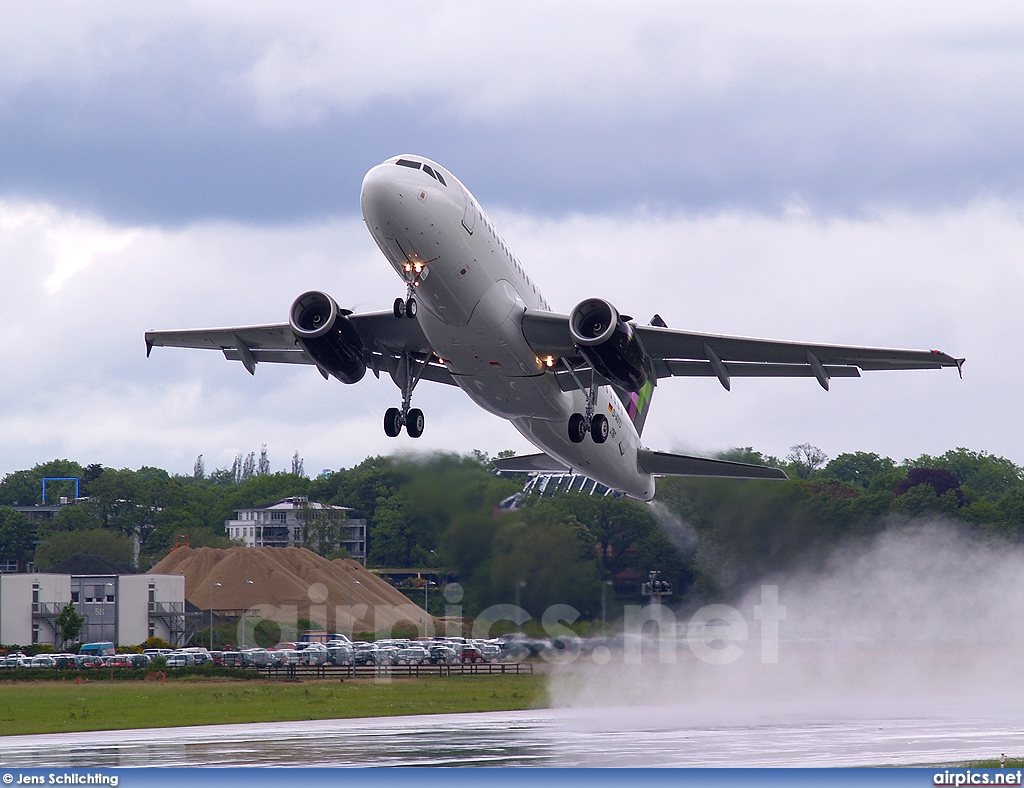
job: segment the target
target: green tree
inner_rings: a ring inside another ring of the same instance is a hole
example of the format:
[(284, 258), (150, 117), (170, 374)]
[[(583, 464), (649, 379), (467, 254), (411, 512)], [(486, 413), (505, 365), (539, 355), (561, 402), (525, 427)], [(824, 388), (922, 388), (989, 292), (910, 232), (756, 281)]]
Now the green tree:
[(30, 557), (33, 537), (31, 525), (25, 515), (8, 506), (0, 506), (0, 559), (18, 561), (26, 561)]
[(81, 631), (85, 619), (76, 610), (70, 601), (68, 602), (61, 611), (55, 620), (55, 624), (60, 635), (62, 643), (62, 649), (69, 642), (75, 640)]
[(882, 457), (875, 453), (859, 452), (841, 454), (827, 463), (823, 469), (823, 475), (833, 477), (841, 481), (867, 489), (871, 486), (873, 481), (883, 474), (893, 471), (896, 466), (893, 460), (887, 457)]
[(39, 544), (35, 553), (35, 562), (38, 568), (45, 570), (73, 556), (81, 553), (99, 556), (106, 559), (127, 564), (133, 564), (133, 546), (130, 538), (107, 529), (96, 529), (85, 531), (54, 532)]

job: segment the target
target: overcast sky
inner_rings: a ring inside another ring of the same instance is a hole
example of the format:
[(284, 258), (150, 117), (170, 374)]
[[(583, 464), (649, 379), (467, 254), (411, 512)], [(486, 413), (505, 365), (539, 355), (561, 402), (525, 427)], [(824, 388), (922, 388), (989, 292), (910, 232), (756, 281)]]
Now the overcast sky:
[(810, 442), (829, 453), (875, 450), (898, 459), (964, 446), (1024, 461), (1017, 409), (1024, 373), (1017, 359), (1024, 288), (1024, 8), (1008, 3), (860, 3), (382, 3), (370, 8), (338, 3), (0, 4), (0, 474), (60, 456), (114, 467), (154, 465), (185, 474), (201, 452), (210, 470), (266, 443), (276, 471), (298, 450), (310, 471), (350, 466), (370, 454), (412, 450), (531, 449), (509, 425), (474, 408), (459, 390), (424, 383), (414, 400), (428, 415), (424, 438), (387, 440), (380, 425), (383, 409), (401, 399), (389, 379), (344, 386), (306, 369), (261, 365), (254, 378), (216, 353), (159, 349), (145, 359), (144, 330), (282, 321), (297, 293), (322, 287), (349, 309), (382, 309), (404, 290), (362, 225), (357, 199), (364, 171), (390, 155), (413, 151), (441, 161), (475, 192), (555, 308), (566, 311), (585, 296), (600, 295), (645, 321), (657, 310), (673, 327), (797, 340), (940, 349), (968, 359), (963, 382), (951, 371), (881, 374), (834, 381), (827, 395), (813, 380), (736, 380), (729, 394), (713, 379), (670, 379), (659, 384), (644, 439), (652, 448), (710, 452), (741, 445), (784, 456), (792, 444)]

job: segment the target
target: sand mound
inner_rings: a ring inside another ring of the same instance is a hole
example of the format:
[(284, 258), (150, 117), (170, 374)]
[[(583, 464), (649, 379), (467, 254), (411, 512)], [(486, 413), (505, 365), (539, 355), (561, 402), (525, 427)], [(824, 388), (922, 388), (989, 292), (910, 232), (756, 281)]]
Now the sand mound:
[(226, 549), (179, 547), (150, 570), (153, 574), (177, 574), (185, 576), (185, 596), (188, 601), (207, 611), (211, 605), (211, 586), (213, 591), (213, 609), (224, 614), (240, 616), (243, 602), (252, 615), (286, 622), (295, 615), (323, 624), (330, 631), (348, 632), (350, 588), (352, 605), (353, 629), (358, 632), (388, 630), (396, 624), (414, 624), (423, 628), (427, 614), (399, 591), (352, 559), (330, 561), (304, 548), (238, 547)]

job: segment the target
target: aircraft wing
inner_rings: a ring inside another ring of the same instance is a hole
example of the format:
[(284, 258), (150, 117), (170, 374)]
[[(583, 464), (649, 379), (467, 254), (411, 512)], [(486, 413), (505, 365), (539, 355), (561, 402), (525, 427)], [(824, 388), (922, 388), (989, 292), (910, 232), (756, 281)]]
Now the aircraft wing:
[[(228, 360), (241, 361), (250, 374), (254, 374), (257, 363), (283, 363), (316, 365), (299, 344), (288, 323), (264, 325), (205, 329), (163, 330), (147, 331), (145, 337), (148, 357), (153, 347), (173, 347), (220, 350)], [(347, 315), (367, 350), (367, 365), (378, 376), (381, 369), (394, 373), (398, 368), (402, 353), (415, 353), (429, 359), (422, 373), (423, 379), (450, 385), (457, 385), (445, 367), (437, 361), (427, 340), (416, 320), (396, 319), (391, 311)]]
[[(717, 377), (728, 390), (731, 377), (815, 377), (826, 390), (831, 377), (860, 377), (860, 371), (930, 369), (954, 367), (961, 371), (964, 360), (936, 350), (912, 350), (814, 344), (700, 333), (655, 326), (634, 326), (635, 331), (652, 361), (655, 375), (659, 378), (675, 376), (694, 376)], [(554, 313), (528, 312), (523, 317), (523, 333), (538, 356), (572, 357), (578, 355), (569, 330), (568, 316)], [(562, 388), (575, 388), (569, 379)]]
[(723, 460), (659, 452), (642, 448), (638, 450), (637, 463), (640, 469), (655, 476), (715, 477), (719, 478), (787, 480), (788, 476), (782, 469)]

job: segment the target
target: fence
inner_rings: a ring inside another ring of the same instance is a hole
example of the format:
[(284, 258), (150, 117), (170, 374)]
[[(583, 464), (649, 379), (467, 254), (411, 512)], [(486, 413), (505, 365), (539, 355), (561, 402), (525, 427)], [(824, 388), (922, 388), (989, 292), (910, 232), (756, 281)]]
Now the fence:
[(268, 678), (284, 678), (288, 679), (307, 678), (376, 678), (381, 677), (412, 678), (446, 677), (467, 675), (522, 674), (533, 674), (533, 665), (527, 662), (511, 663), (493, 663), (480, 662), (431, 665), (387, 665), (335, 666), (331, 665), (311, 666), (267, 666), (258, 670)]

